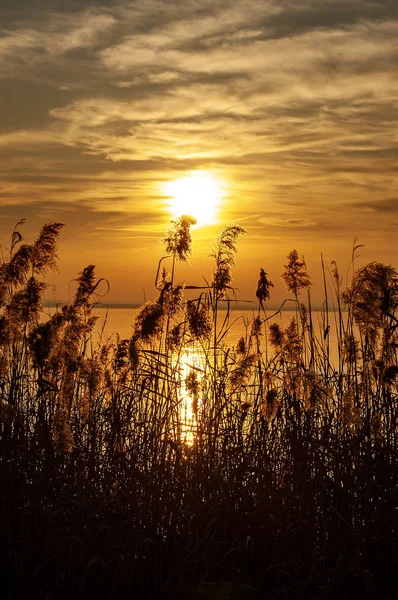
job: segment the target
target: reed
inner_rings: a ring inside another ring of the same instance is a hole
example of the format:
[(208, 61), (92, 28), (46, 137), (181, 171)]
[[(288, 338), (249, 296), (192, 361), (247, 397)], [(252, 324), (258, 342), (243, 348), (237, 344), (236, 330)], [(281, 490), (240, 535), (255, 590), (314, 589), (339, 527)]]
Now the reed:
[[(323, 263), (325, 301), (318, 332), (309, 294), (311, 279), (296, 250), (290, 253), (283, 277), (297, 314), (285, 329), (266, 310), (273, 284), (261, 268), (252, 318), (247, 324), (246, 333), (235, 347), (230, 346), (228, 333), (234, 325), (229, 307), (234, 298), (232, 271), (242, 228), (233, 225), (222, 231), (213, 252), (214, 273), (207, 285), (188, 289), (178, 279), (178, 262), (189, 259), (191, 217), (180, 217), (167, 233), (156, 279), (157, 296), (138, 311), (130, 339), (92, 343), (92, 333), (96, 323), (95, 306), (100, 283), (91, 264), (77, 276), (74, 300), (47, 318), (42, 309), (46, 272), (56, 267), (56, 246), (61, 223), (46, 224), (33, 245), (23, 244), (20, 222), (13, 233), (9, 251), (4, 250), (0, 271), (0, 521), (3, 586), (7, 598), (241, 598), (386, 598), (396, 586), (397, 548), (396, 544), (398, 481), (397, 422), (398, 274), (393, 267), (374, 262), (354, 270), (345, 290), (335, 263), (329, 272)], [(331, 357), (329, 339), (333, 327), (338, 337), (338, 359)]]

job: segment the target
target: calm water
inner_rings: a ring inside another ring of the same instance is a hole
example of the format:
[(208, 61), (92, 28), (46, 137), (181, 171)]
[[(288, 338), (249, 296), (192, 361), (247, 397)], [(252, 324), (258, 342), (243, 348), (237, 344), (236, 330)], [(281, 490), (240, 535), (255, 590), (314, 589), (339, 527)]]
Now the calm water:
[[(197, 426), (193, 406), (193, 400), (185, 385), (185, 380), (193, 367), (203, 368), (201, 356), (194, 351), (187, 349), (181, 356), (179, 360), (181, 378), (179, 387), (180, 403), (179, 408), (180, 414), (181, 438), (189, 445), (195, 440)], [(94, 333), (94, 346), (97, 342), (115, 339), (117, 334), (123, 339), (131, 338), (132, 331), (132, 325), (138, 309), (126, 308), (96, 308), (93, 313), (99, 316)], [(256, 314), (253, 310), (243, 310), (233, 309), (230, 314), (230, 321), (232, 325), (226, 337), (226, 341), (229, 346), (235, 345), (241, 337), (246, 335), (247, 326)], [(329, 355), (332, 363), (336, 366), (338, 361), (337, 344), (333, 315), (329, 315), (331, 328), (329, 338), (330, 351)], [(277, 323), (282, 327), (287, 327), (296, 313), (292, 311), (283, 311), (269, 319), (268, 324)], [(313, 312), (313, 325), (318, 339), (323, 341), (322, 313)], [(222, 323), (225, 312), (220, 311), (218, 323)], [(271, 317), (274, 312), (270, 312), (266, 317)], [(271, 349), (266, 350), (271, 353)]]
[[(123, 339), (130, 338), (132, 331), (132, 326), (137, 309), (131, 308), (96, 308), (94, 314), (99, 316), (94, 336), (94, 341), (105, 340), (112, 338), (117, 334)], [(236, 309), (232, 309), (230, 315), (230, 322), (234, 324), (229, 331), (227, 340), (229, 345), (234, 345), (246, 332), (246, 325), (257, 313), (251, 309), (246, 310)], [(330, 354), (334, 362), (337, 358), (337, 339), (333, 313), (329, 313), (329, 317), (331, 329), (329, 334)], [(267, 324), (277, 323), (282, 327), (288, 326), (291, 320), (295, 315), (295, 311), (283, 311), (269, 320)], [(313, 311), (313, 324), (315, 332), (319, 340), (323, 340), (323, 335), (322, 316), (320, 312)], [(219, 323), (223, 317), (223, 311), (220, 311)], [(269, 311), (266, 316), (271, 316), (275, 311)]]

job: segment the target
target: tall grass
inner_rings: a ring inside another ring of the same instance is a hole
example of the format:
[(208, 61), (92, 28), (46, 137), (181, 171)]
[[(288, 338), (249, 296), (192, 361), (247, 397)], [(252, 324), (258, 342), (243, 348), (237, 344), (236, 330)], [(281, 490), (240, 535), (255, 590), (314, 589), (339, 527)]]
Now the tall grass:
[[(393, 267), (374, 262), (355, 270), (345, 291), (335, 263), (329, 272), (323, 264), (325, 297), (319, 333), (311, 306), (310, 277), (296, 250), (290, 252), (283, 276), (297, 316), (283, 329), (265, 311), (273, 285), (263, 268), (253, 295), (258, 305), (237, 347), (230, 347), (228, 333), (234, 325), (229, 308), (234, 298), (232, 271), (242, 228), (232, 225), (223, 230), (213, 249), (214, 273), (207, 285), (186, 290), (178, 278), (178, 261), (186, 261), (191, 250), (190, 217), (182, 217), (174, 222), (164, 241), (165, 249), (156, 278), (157, 295), (137, 312), (130, 339), (93, 345), (94, 311), (99, 284), (92, 264), (79, 273), (73, 301), (44, 320), (42, 308), (46, 271), (56, 268), (56, 245), (62, 224), (46, 224), (34, 244), (23, 244), (19, 222), (0, 265), (0, 391), (1, 565), (7, 598), (255, 598), (389, 598), (396, 584), (397, 548), (396, 544), (398, 481), (397, 420), (398, 275)], [(337, 357), (331, 356), (329, 338), (335, 328), (338, 344)]]

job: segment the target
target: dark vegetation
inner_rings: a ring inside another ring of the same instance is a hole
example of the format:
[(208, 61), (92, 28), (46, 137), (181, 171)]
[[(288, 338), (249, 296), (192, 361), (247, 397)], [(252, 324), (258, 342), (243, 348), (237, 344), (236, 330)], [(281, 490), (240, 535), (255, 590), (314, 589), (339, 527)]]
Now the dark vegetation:
[[(171, 225), (156, 280), (157, 298), (140, 308), (129, 339), (93, 345), (94, 306), (99, 289), (93, 266), (86, 267), (78, 277), (73, 301), (47, 318), (42, 313), (43, 275), (56, 265), (56, 243), (62, 224), (48, 223), (32, 245), (23, 244), (18, 225), (0, 264), (0, 538), (2, 598), (76, 599), (81, 598), (320, 598), (392, 598), (397, 581), (397, 511), (398, 489), (397, 418), (398, 276), (394, 268), (375, 262), (355, 271), (345, 291), (335, 263), (325, 271), (325, 296), (321, 334), (317, 333), (310, 302), (310, 278), (296, 250), (290, 253), (283, 277), (297, 314), (285, 330), (265, 316), (272, 284), (261, 269), (253, 319), (236, 347), (228, 347), (228, 329), (233, 326), (228, 308), (233, 295), (231, 272), (242, 228), (233, 225), (224, 229), (214, 249), (214, 274), (206, 286), (187, 291), (176, 280), (178, 261), (186, 261), (191, 248), (190, 217), (182, 217)], [(329, 338), (331, 328), (337, 331), (338, 353), (332, 361)], [(162, 266), (171, 264), (171, 275)]]

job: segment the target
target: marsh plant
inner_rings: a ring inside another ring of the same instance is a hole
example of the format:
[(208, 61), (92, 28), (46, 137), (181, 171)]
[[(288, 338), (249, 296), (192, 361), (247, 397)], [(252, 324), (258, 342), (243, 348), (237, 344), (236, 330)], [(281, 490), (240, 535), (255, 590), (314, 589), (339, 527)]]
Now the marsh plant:
[[(277, 598), (388, 597), (395, 584), (398, 471), (397, 422), (398, 275), (394, 267), (373, 262), (358, 269), (344, 291), (336, 263), (324, 269), (325, 301), (319, 322), (311, 307), (311, 278), (296, 249), (289, 254), (283, 278), (296, 315), (286, 327), (268, 307), (273, 285), (263, 267), (253, 293), (253, 319), (246, 323), (246, 334), (232, 347), (229, 334), (234, 325), (230, 308), (235, 299), (233, 270), (243, 229), (235, 224), (223, 229), (212, 251), (214, 269), (205, 286), (186, 286), (178, 278), (178, 263), (190, 259), (192, 217), (184, 216), (171, 223), (155, 280), (155, 297), (137, 311), (130, 339), (115, 338), (94, 344), (95, 304), (106, 282), (97, 279), (93, 264), (85, 267), (76, 278), (73, 301), (47, 315), (43, 309), (46, 272), (56, 268), (60, 223), (45, 224), (34, 244), (23, 244), (20, 221), (12, 234), (9, 251), (3, 247), (0, 271), (0, 393), (1, 561), (8, 598), (125, 598), (198, 597)], [(337, 356), (331, 356), (329, 338), (333, 327), (337, 337)]]

